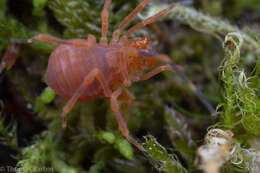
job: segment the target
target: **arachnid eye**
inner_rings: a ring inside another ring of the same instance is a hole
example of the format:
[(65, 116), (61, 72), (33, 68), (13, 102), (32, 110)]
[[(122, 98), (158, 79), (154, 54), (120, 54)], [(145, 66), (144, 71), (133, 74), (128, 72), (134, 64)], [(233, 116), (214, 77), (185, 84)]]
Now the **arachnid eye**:
[(151, 47), (151, 40), (147, 37), (141, 37), (143, 38), (136, 39), (132, 39), (128, 40), (127, 45), (131, 47), (133, 47), (137, 49), (150, 49)]

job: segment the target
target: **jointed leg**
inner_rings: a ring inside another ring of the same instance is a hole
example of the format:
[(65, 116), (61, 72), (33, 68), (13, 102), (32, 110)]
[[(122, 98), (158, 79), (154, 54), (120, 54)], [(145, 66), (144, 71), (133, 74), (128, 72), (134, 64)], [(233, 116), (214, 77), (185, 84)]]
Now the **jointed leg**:
[(122, 21), (118, 29), (113, 32), (113, 35), (112, 42), (114, 42), (118, 41), (121, 31), (130, 23), (133, 19), (145, 6), (149, 1), (150, 3), (150, 0), (143, 0), (128, 16)]
[(18, 45), (14, 44), (9, 44), (6, 49), (3, 55), (0, 65), (0, 73), (6, 68), (7, 70), (11, 68), (13, 66), (20, 54), (20, 49)]
[(54, 43), (63, 44), (68, 44), (76, 47), (85, 48), (90, 48), (96, 43), (96, 39), (93, 35), (89, 34), (87, 40), (82, 39), (68, 40), (61, 39), (59, 38), (44, 34), (39, 34), (29, 39), (25, 40), (19, 39), (14, 39), (13, 42), (18, 43), (29, 43), (35, 40), (41, 41), (44, 42)]
[(122, 92), (122, 93), (119, 98), (119, 99), (123, 101), (122, 107), (122, 111), (124, 119), (127, 120), (127, 117), (129, 113), (129, 107), (132, 103), (132, 100), (136, 99), (135, 98), (128, 90), (124, 89)]
[(159, 18), (164, 15), (168, 13), (168, 11), (172, 9), (175, 5), (176, 4), (172, 4), (171, 6), (159, 12), (153, 16), (148, 18), (143, 21), (142, 21), (139, 23), (130, 28), (125, 35), (126, 36), (122, 36), (125, 37), (121, 39), (125, 40), (127, 38), (133, 33), (137, 30), (143, 27), (148, 24), (150, 24), (154, 22)]
[(118, 123), (119, 129), (121, 131), (122, 135), (126, 137), (126, 139), (134, 145), (139, 149), (142, 151), (144, 151), (144, 149), (142, 145), (138, 143), (135, 139), (130, 136), (129, 131), (127, 127), (126, 123), (123, 118), (120, 112), (120, 110), (118, 100), (119, 95), (122, 93), (122, 88), (118, 88), (117, 90), (112, 93), (110, 100), (111, 107), (114, 112), (116, 119)]
[(128, 68), (127, 59), (127, 53), (122, 50), (121, 52), (120, 50), (119, 63), (119, 67), (122, 75), (124, 79), (123, 83), (124, 83), (125, 86), (130, 86), (131, 84), (131, 82), (129, 78)]
[(140, 76), (134, 76), (134, 82), (137, 82), (141, 80), (145, 80), (149, 79), (154, 76), (164, 71), (172, 71), (177, 69), (175, 68), (170, 65), (162, 65), (164, 66), (160, 66), (154, 69), (146, 74), (143, 74), (145, 75), (138, 77)]
[(102, 73), (102, 72), (99, 71), (101, 70), (95, 69), (87, 75), (84, 79), (84, 80), (81, 85), (76, 91), (73, 96), (72, 96), (64, 107), (63, 110), (62, 115), (63, 119), (63, 123), (62, 125), (64, 129), (66, 126), (66, 116), (68, 112), (69, 112), (80, 97), (81, 96), (85, 93), (83, 92), (87, 92), (86, 90), (87, 86), (93, 82), (96, 78), (100, 83), (104, 91), (104, 93), (106, 97), (110, 97), (111, 93), (111, 91), (108, 86)]
[(208, 110), (209, 111), (211, 115), (216, 115), (216, 112), (212, 105), (211, 105), (203, 95), (199, 89), (182, 73), (176, 66), (174, 62), (172, 60), (171, 66), (172, 64), (172, 67), (176, 69), (177, 70), (175, 70), (178, 75), (179, 76), (186, 82), (188, 86), (195, 94), (203, 104)]
[(111, 0), (106, 0), (101, 14), (102, 24), (102, 36), (100, 42), (102, 45), (106, 45), (107, 43), (107, 35), (108, 27), (109, 11), (109, 7), (111, 3)]
[[(130, 48), (128, 52), (128, 47), (124, 47), (121, 49), (116, 51), (112, 51), (107, 54), (107, 57), (113, 61), (115, 62), (111, 63), (117, 68), (119, 69), (120, 73), (121, 74), (123, 79), (124, 79), (123, 82), (124, 85), (127, 86), (131, 85), (131, 82), (129, 78), (128, 68), (128, 64), (127, 59), (128, 54), (131, 50), (135, 50), (134, 48), (132, 49)], [(116, 59), (112, 58), (115, 56), (119, 58)]]
[(128, 56), (132, 56), (137, 55), (138, 52), (137, 51), (135, 48), (125, 47), (124, 47), (120, 50), (119, 54), (120, 53), (119, 57), (119, 61), (118, 65), (122, 75), (124, 79), (123, 84), (126, 86), (130, 86), (131, 84), (131, 82), (129, 76), (127, 60)]
[[(193, 91), (200, 100), (212, 115), (215, 115), (216, 113), (215, 109), (212, 106), (206, 99), (203, 95), (191, 81), (180, 71), (180, 67), (176, 66), (172, 61), (171, 64), (166, 65), (162, 66), (156, 68), (144, 75), (139, 77), (140, 76), (133, 76), (131, 79), (136, 82), (142, 80), (146, 80), (164, 71), (171, 71), (175, 70), (178, 75), (187, 83), (189, 88)], [(170, 58), (165, 55), (164, 56), (164, 57), (170, 59)], [(158, 55), (161, 56), (162, 58), (162, 55)]]

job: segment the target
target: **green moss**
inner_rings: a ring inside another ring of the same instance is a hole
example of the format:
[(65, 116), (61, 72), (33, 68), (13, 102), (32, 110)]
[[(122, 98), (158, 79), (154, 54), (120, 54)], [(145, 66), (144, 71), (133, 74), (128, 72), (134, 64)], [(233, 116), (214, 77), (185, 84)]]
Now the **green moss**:
[[(237, 129), (240, 122), (248, 132), (260, 136), (260, 125), (259, 127), (260, 119), (260, 114), (259, 109), (256, 104), (258, 99), (257, 94), (257, 89), (250, 87), (250, 80), (246, 75), (244, 71), (241, 67), (239, 63), (240, 59), (240, 49), (243, 43), (243, 39), (239, 33), (231, 33), (226, 37), (225, 44), (226, 54), (226, 58), (223, 63), (220, 74), (221, 74), (222, 80), (224, 84), (223, 97), (225, 101), (222, 105), (224, 108), (223, 116), (224, 114), (224, 124), (228, 127), (234, 130)], [(251, 76), (250, 78), (257, 78), (257, 76)], [(257, 70), (259, 67), (256, 67)]]
[[(168, 154), (167, 150), (160, 144), (159, 144), (153, 136), (150, 135), (145, 137), (145, 141), (144, 146), (147, 152), (152, 159), (152, 161), (155, 161), (157, 165), (152, 165), (158, 168), (158, 170), (160, 170), (164, 172), (173, 173), (186, 173), (187, 171), (174, 157), (173, 155)], [(156, 166), (159, 165), (158, 167)]]
[[(229, 14), (233, 16), (238, 16), (242, 14), (244, 10), (250, 10), (257, 9), (260, 2), (259, 0), (241, 0), (239, 1), (232, 1), (228, 3), (233, 3), (232, 4), (233, 8), (232, 9), (234, 10), (230, 11), (229, 10)], [(225, 2), (227, 3), (229, 2)]]
[(134, 154), (133, 156), (133, 149), (131, 145), (126, 139), (119, 138), (115, 141), (115, 145), (116, 147), (119, 151), (126, 159), (130, 159), (133, 158)]
[(49, 87), (47, 87), (39, 97), (39, 100), (44, 103), (47, 104), (53, 101), (56, 95), (55, 91), (53, 90)]
[[(65, 33), (65, 37), (71, 38), (76, 37), (82, 38), (86, 38), (88, 34), (94, 34), (98, 39), (101, 35), (101, 11), (103, 7), (104, 1), (96, 1), (74, 0), (49, 0), (49, 7), (53, 10), (58, 21), (63, 24), (66, 28)], [(110, 26), (108, 34), (110, 36), (112, 35), (112, 31), (115, 30), (122, 18), (126, 16), (135, 6), (137, 1), (136, 0), (132, 1), (124, 1), (120, 0), (111, 4), (109, 20)], [(116, 14), (112, 12), (113, 9), (117, 9)]]
[(45, 115), (49, 113), (54, 113), (54, 112), (47, 108), (46, 105), (50, 103), (54, 100), (56, 95), (55, 91), (50, 88), (51, 87), (46, 87), (41, 94), (41, 95), (36, 98), (36, 101), (33, 107), (34, 112), (38, 113), (42, 115)]
[(32, 1), (33, 3), (34, 8), (33, 10), (33, 14), (37, 16), (41, 16), (45, 15), (45, 12), (43, 8), (45, 7), (48, 1), (49, 0), (34, 0)]
[(114, 143), (116, 138), (115, 137), (113, 133), (105, 131), (106, 132), (102, 132), (99, 134), (99, 138), (102, 140), (104, 140), (109, 143), (112, 144)]
[(6, 9), (6, 0), (2, 0), (0, 3), (0, 10), (1, 8), (0, 13), (0, 20), (1, 20), (5, 17)]
[[(68, 173), (81, 172), (97, 173), (102, 172), (142, 173), (147, 172), (186, 172), (197, 173), (198, 165), (194, 165), (195, 156), (198, 145), (202, 140), (207, 128), (215, 124), (230, 129), (235, 134), (234, 139), (238, 140), (236, 154), (231, 162), (224, 166), (222, 172), (237, 172), (233, 165), (241, 159), (240, 170), (253, 172), (254, 166), (252, 160), (258, 159), (256, 145), (251, 144), (252, 140), (259, 140), (259, 113), (260, 109), (259, 86), (260, 60), (258, 59), (254, 70), (248, 74), (260, 50), (258, 42), (239, 28), (223, 19), (210, 17), (198, 10), (178, 5), (165, 18), (168, 22), (160, 22), (145, 28), (143, 36), (149, 36), (153, 41), (153, 51), (168, 54), (182, 67), (183, 72), (198, 86), (212, 103), (221, 105), (218, 110), (219, 116), (203, 116), (208, 113), (193, 93), (181, 79), (173, 72), (165, 72), (148, 80), (134, 84), (129, 89), (136, 98), (131, 105), (129, 115), (126, 119), (131, 134), (140, 140), (144, 134), (152, 134), (157, 137), (146, 136), (144, 143), (147, 153), (142, 153), (121, 136), (117, 123), (108, 101), (102, 98), (75, 105), (67, 117), (69, 126), (65, 129), (61, 129), (61, 113), (66, 101), (59, 97), (55, 97), (55, 92), (45, 85), (43, 77), (46, 69), (49, 55), (56, 45), (42, 42), (21, 45), (21, 55), (13, 69), (4, 74), (0, 81), (7, 94), (11, 93), (10, 102), (13, 96), (17, 98), (19, 106), (28, 105), (33, 105), (33, 117), (39, 120), (47, 129), (32, 141), (26, 141), (26, 146), (18, 146), (15, 128), (4, 126), (4, 121), (0, 121), (0, 131), (3, 137), (1, 143), (14, 148), (22, 148), (18, 165), (26, 172), (40, 167), (53, 168), (55, 172), (64, 172)], [(20, 10), (18, 15), (10, 1), (2, 0), (0, 4), (0, 57), (14, 38), (30, 38), (39, 33), (44, 33), (63, 38), (86, 38), (88, 34), (94, 34), (98, 40), (101, 34), (101, 11), (103, 7), (104, 1), (75, 0), (33, 0), (24, 2), (24, 9)], [(110, 9), (109, 28), (108, 36), (111, 37), (112, 32), (136, 5), (138, 0), (131, 1), (119, 0), (113, 1)], [(230, 8), (231, 13), (236, 7), (227, 6), (224, 10), (225, 1), (218, 1), (200, 0), (194, 4), (206, 13), (218, 16), (225, 14), (225, 9)], [(223, 97), (217, 92), (217, 68), (223, 53), (221, 43), (208, 35), (213, 35), (217, 38), (222, 38), (231, 31), (237, 31), (246, 44), (240, 45), (240, 37), (231, 34), (225, 44), (226, 58), (220, 69), (220, 89)], [(153, 0), (134, 20), (132, 24), (137, 22), (138, 18), (147, 17), (166, 6)], [(243, 9), (254, 9), (252, 1), (242, 1), (235, 4), (242, 3), (240, 14)], [(246, 61), (240, 61), (240, 56), (246, 59), (247, 66), (243, 66)], [(242, 56), (243, 50), (247, 50), (247, 56)], [(23, 122), (19, 121), (19, 125), (24, 126)], [(24, 108), (28, 113), (32, 110)], [(178, 25), (176, 21), (181, 23), (185, 25)], [(158, 169), (153, 169), (151, 165)]]
[(91, 173), (99, 173), (105, 166), (103, 162), (99, 162), (97, 163), (92, 166), (91, 167), (88, 172)]
[(179, 151), (181, 153), (182, 157), (186, 159), (186, 160), (191, 166), (195, 156), (195, 149), (196, 145), (193, 139), (192, 138), (192, 133), (190, 128), (189, 130), (189, 125), (186, 123), (184, 115), (181, 114), (175, 110), (168, 107), (165, 108), (164, 117), (165, 121), (167, 125), (167, 130), (169, 138), (170, 137), (172, 144), (175, 148), (175, 150)]
[(68, 155), (60, 151), (60, 149), (58, 146), (57, 140), (55, 140), (55, 135), (54, 137), (53, 132), (47, 131), (46, 130), (43, 134), (35, 139), (36, 143), (29, 147), (23, 150), (22, 155), (21, 155), (23, 159), (22, 159), (18, 162), (18, 166), (20, 166), (22, 171), (20, 172), (29, 173), (35, 171), (33, 170), (46, 169), (41, 171), (39, 172), (52, 172), (57, 171), (63, 173), (74, 173), (80, 171), (81, 169), (75, 165), (67, 164), (65, 160), (68, 156)]
[(2, 114), (1, 112), (0, 114), (0, 143), (8, 146), (12, 148), (13, 149), (17, 148), (18, 146), (17, 129), (17, 124), (13, 122), (12, 122), (7, 125), (5, 125), (6, 121), (5, 123), (5, 119)]
[[(212, 35), (221, 40), (221, 38), (230, 32), (236, 32), (240, 33), (241, 36), (247, 44), (242, 45), (245, 47), (249, 50), (255, 53), (255, 55), (258, 55), (260, 51), (258, 44), (256, 40), (246, 33), (242, 31), (236, 26), (234, 26), (220, 19), (211, 17), (197, 11), (197, 10), (190, 8), (185, 7), (180, 5), (176, 5), (167, 15), (161, 18), (162, 19), (173, 19), (177, 20), (182, 23), (188, 25), (192, 28), (198, 31), (203, 33)], [(149, 8), (146, 15), (142, 18), (146, 18), (153, 15), (157, 12), (167, 7), (166, 5), (154, 5)]]

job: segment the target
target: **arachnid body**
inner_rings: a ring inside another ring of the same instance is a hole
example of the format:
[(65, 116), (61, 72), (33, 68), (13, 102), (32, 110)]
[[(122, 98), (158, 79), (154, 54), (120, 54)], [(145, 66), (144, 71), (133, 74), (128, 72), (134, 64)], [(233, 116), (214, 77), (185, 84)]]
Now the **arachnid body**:
[(107, 44), (107, 37), (109, 9), (111, 0), (106, 0), (104, 6), (101, 16), (102, 18), (102, 36), (99, 43), (96, 43), (96, 39), (93, 35), (89, 35), (87, 39), (80, 39), (64, 40), (50, 36), (41, 34), (29, 39), (29, 42), (35, 40), (58, 43), (59, 45), (51, 54), (49, 59), (48, 66), (45, 78), (48, 85), (58, 93), (62, 97), (69, 101), (63, 108), (63, 127), (67, 126), (65, 117), (72, 108), (75, 103), (84, 101), (88, 101), (98, 96), (102, 96), (110, 99), (111, 107), (114, 112), (121, 132), (129, 141), (143, 151), (143, 147), (130, 136), (125, 121), (120, 112), (118, 97), (124, 95), (122, 99), (127, 102), (134, 98), (130, 93), (121, 87), (121, 85), (129, 86), (134, 81), (145, 80), (165, 70), (174, 70), (170, 65), (159, 67), (147, 74), (141, 77), (132, 75), (140, 72), (144, 69), (155, 65), (155, 60), (168, 61), (167, 57), (157, 54), (155, 55), (150, 52), (150, 40), (147, 38), (142, 38), (135, 40), (127, 38), (134, 32), (147, 24), (151, 23), (169, 11), (173, 5), (168, 8), (145, 20), (129, 29), (126, 34), (120, 37), (120, 33), (127, 25), (144, 7), (150, 0), (145, 0), (140, 4), (123, 20), (118, 29), (113, 32), (113, 39)]
[(163, 71), (168, 70), (175, 70), (174, 65), (165, 65), (157, 67), (146, 74), (142, 76), (136, 75), (145, 69), (155, 66), (156, 61), (170, 62), (170, 58), (164, 55), (151, 53), (151, 47), (149, 38), (127, 39), (132, 33), (148, 24), (152, 23), (165, 14), (174, 7), (174, 4), (151, 17), (144, 20), (130, 28), (125, 34), (121, 36), (121, 32), (144, 7), (151, 0), (143, 0), (121, 23), (118, 28), (113, 33), (111, 41), (108, 42), (107, 37), (110, 0), (106, 0), (101, 14), (102, 22), (102, 36), (99, 43), (96, 42), (96, 38), (92, 35), (88, 35), (88, 39), (77, 39), (65, 40), (50, 36), (41, 34), (35, 36), (25, 42), (30, 42), (34, 40), (55, 43), (59, 44), (51, 54), (49, 59), (48, 66), (45, 78), (48, 85), (57, 92), (60, 96), (68, 101), (64, 107), (62, 115), (63, 119), (63, 127), (66, 127), (66, 115), (77, 102), (85, 102), (100, 96), (105, 97), (110, 99), (110, 104), (118, 123), (119, 128), (123, 135), (133, 144), (141, 150), (143, 150), (143, 146), (130, 136), (126, 123), (121, 113), (118, 101), (119, 97), (127, 105), (134, 97), (125, 89), (121, 85), (130, 86), (132, 82), (136, 82), (142, 80), (146, 80)]

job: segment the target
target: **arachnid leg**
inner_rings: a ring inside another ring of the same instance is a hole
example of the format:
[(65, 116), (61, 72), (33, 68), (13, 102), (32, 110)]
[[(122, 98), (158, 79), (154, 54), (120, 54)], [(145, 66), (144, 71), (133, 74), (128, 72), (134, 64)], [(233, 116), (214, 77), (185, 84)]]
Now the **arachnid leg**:
[(6, 68), (7, 70), (11, 68), (13, 66), (20, 54), (19, 50), (19, 46), (15, 44), (9, 44), (5, 51), (1, 61), (0, 68), (0, 73)]
[[(179, 76), (186, 82), (188, 86), (196, 95), (199, 99), (212, 115), (215, 115), (216, 113), (215, 109), (213, 107), (207, 100), (196, 86), (180, 71), (180, 67), (176, 66), (172, 61), (171, 64), (162, 66), (156, 68), (144, 75), (139, 77), (140, 76), (134, 76), (133, 75), (132, 80), (136, 82), (142, 80), (146, 80), (164, 71), (171, 71), (175, 70), (178, 75)], [(158, 54), (154, 56), (159, 56), (159, 58), (165, 58), (170, 59), (169, 57), (165, 55), (160, 55)], [(153, 56), (151, 53), (151, 57)]]
[(132, 102), (135, 98), (135, 96), (131, 94), (128, 90), (124, 89), (121, 94), (119, 98), (119, 100), (122, 100), (123, 102), (122, 107), (122, 111), (124, 119), (127, 120), (127, 119), (129, 112), (129, 108), (132, 103)]
[(13, 42), (18, 43), (29, 43), (35, 40), (41, 41), (44, 42), (54, 43), (63, 44), (68, 44), (76, 47), (83, 48), (90, 48), (94, 45), (96, 44), (96, 39), (93, 35), (89, 34), (87, 40), (83, 39), (66, 40), (55, 37), (49, 35), (43, 34), (39, 34), (29, 39), (14, 39)]
[(129, 56), (133, 56), (137, 55), (138, 52), (137, 51), (135, 48), (128, 47), (124, 47), (119, 50), (118, 67), (120, 69), (120, 73), (121, 73), (124, 80), (123, 83), (125, 86), (129, 86), (131, 85), (131, 81), (129, 76), (128, 67), (128, 63), (127, 59)]
[(100, 42), (102, 45), (106, 45), (107, 43), (107, 37), (108, 25), (109, 13), (109, 9), (111, 2), (111, 0), (106, 0), (101, 14), (102, 24), (102, 36)]
[[(169, 10), (171, 10), (175, 5), (176, 4), (172, 4), (171, 6), (159, 12), (153, 16), (150, 17), (144, 20), (130, 28), (122, 38), (122, 40), (126, 40), (129, 36), (137, 30), (141, 29), (143, 27), (148, 24), (154, 23), (157, 20), (162, 16), (163, 16), (169, 12)], [(120, 41), (121, 43), (121, 38)]]
[(128, 128), (125, 121), (122, 116), (120, 112), (120, 110), (118, 100), (119, 95), (121, 94), (123, 89), (120, 87), (112, 93), (110, 100), (111, 107), (114, 112), (116, 119), (118, 123), (119, 129), (121, 131), (122, 135), (126, 137), (127, 140), (138, 148), (139, 150), (144, 151), (144, 149), (142, 145), (138, 143), (135, 139), (130, 136)]
[[(107, 57), (112, 60), (115, 59), (116, 61), (116, 62), (112, 64), (117, 67), (115, 68), (118, 68), (121, 75), (123, 79), (123, 84), (126, 86), (130, 86), (131, 84), (130, 77), (129, 79), (128, 65), (127, 58), (130, 51), (134, 49), (131, 49), (130, 47), (129, 52), (127, 47), (123, 47), (123, 48), (118, 51), (119, 50), (113, 51), (111, 51), (111, 52), (107, 54)], [(116, 58), (112, 58), (116, 56), (118, 58), (114, 59)]]
[(134, 54), (132, 53), (137, 51), (136, 50), (132, 48), (125, 47), (120, 50), (119, 61), (119, 67), (122, 75), (124, 79), (123, 83), (124, 83), (125, 86), (130, 86), (131, 84), (130, 78), (129, 77), (128, 68), (127, 59), (129, 55)]
[(93, 69), (84, 79), (82, 83), (79, 88), (78, 88), (74, 94), (69, 100), (65, 106), (64, 106), (62, 114), (63, 119), (63, 123), (62, 125), (64, 129), (66, 126), (66, 116), (68, 112), (69, 112), (80, 97), (80, 96), (84, 94), (84, 92), (88, 92), (86, 91), (86, 87), (90, 84), (96, 79), (99, 81), (104, 91), (104, 93), (106, 97), (110, 97), (112, 92), (111, 91), (108, 86), (105, 80), (104, 76), (100, 70), (98, 69)]
[(145, 7), (148, 2), (150, 2), (150, 0), (143, 0), (128, 16), (122, 21), (118, 28), (119, 29), (117, 29), (113, 32), (112, 41), (110, 42), (117, 42), (120, 36), (121, 31), (127, 26), (140, 11)]
[(145, 80), (149, 79), (154, 76), (164, 71), (172, 71), (177, 69), (175, 68), (170, 65), (162, 65), (164, 66), (160, 66), (154, 69), (146, 74), (143, 74), (145, 75), (138, 77), (140, 76), (134, 76), (134, 79), (132, 79), (136, 82), (140, 81), (141, 80)]

